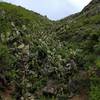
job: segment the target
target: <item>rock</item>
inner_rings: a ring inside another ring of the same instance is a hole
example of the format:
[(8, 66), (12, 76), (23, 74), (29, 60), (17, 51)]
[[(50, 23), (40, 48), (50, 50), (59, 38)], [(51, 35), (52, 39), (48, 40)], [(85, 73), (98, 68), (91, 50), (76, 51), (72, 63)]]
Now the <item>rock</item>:
[(28, 45), (24, 46), (22, 53), (23, 52), (25, 54), (29, 55), (29, 45)]
[(48, 84), (43, 88), (42, 92), (43, 90), (43, 95), (48, 96), (54, 96), (57, 92), (57, 86), (54, 81), (50, 80), (46, 83)]
[(53, 91), (55, 91), (53, 87), (46, 87), (43, 89), (43, 93), (48, 95), (51, 94), (52, 95), (56, 93)]
[(11, 22), (11, 24), (14, 28), (15, 26), (14, 22)]
[(24, 100), (24, 97), (21, 97), (21, 100)]
[(74, 60), (70, 60), (65, 66), (64, 69), (66, 74), (70, 75), (74, 74), (77, 70), (77, 66)]
[(23, 43), (17, 47), (19, 48), (17, 49), (21, 49), (24, 48), (25, 45)]
[(27, 83), (26, 87), (28, 88), (32, 87), (32, 84), (31, 83)]
[(79, 92), (79, 88), (80, 86), (79, 81), (75, 80), (71, 80), (70, 78), (68, 85), (68, 89), (70, 93), (70, 97), (71, 97), (78, 92)]
[(25, 30), (28, 28), (24, 25), (22, 25), (22, 28)]
[(35, 100), (33, 95), (30, 93), (26, 93), (24, 99), (25, 100)]
[(6, 14), (5, 10), (1, 10), (0, 8), (0, 16), (5, 17), (5, 13)]

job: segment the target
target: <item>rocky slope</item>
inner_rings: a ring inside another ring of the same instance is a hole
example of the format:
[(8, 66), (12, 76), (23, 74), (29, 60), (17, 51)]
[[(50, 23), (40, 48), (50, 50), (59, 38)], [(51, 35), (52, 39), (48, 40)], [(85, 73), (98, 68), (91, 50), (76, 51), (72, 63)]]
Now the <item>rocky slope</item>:
[(75, 14), (56, 22), (51, 21), (45, 17), (42, 16), (34, 12), (25, 9), (21, 7), (17, 7), (13, 5), (6, 3), (0, 3), (0, 93), (1, 99), (18, 100), (67, 100), (65, 99), (72, 100), (76, 100), (76, 98), (80, 100), (99, 100), (100, 96), (100, 73), (100, 16), (100, 0), (93, 0), (90, 4), (83, 9), (82, 12)]

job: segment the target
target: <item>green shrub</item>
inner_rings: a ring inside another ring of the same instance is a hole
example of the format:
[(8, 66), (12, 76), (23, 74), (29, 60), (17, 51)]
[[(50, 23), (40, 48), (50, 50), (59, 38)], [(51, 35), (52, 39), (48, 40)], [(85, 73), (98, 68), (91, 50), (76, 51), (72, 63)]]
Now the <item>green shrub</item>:
[(97, 58), (95, 62), (97, 67), (100, 68), (100, 56), (98, 57)]
[(0, 67), (1, 67), (5, 66), (3, 67), (11, 66), (14, 62), (14, 56), (11, 55), (9, 50), (7, 46), (2, 44), (0, 44), (0, 65), (1, 63)]
[(100, 79), (97, 79), (95, 76), (95, 78), (91, 80), (91, 83), (89, 96), (89, 100), (100, 100)]

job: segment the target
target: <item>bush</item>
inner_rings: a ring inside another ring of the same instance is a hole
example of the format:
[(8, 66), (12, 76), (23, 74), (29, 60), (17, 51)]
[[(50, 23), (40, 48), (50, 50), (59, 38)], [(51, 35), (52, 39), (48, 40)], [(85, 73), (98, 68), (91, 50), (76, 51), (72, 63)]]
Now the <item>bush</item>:
[(89, 100), (100, 100), (100, 80), (95, 78), (95, 80), (94, 78), (91, 82), (90, 93), (89, 92), (90, 97)]
[(11, 65), (14, 61), (13, 56), (11, 55), (9, 50), (7, 46), (2, 44), (0, 44), (0, 65), (1, 63), (0, 68), (2, 64), (2, 67), (11, 66)]

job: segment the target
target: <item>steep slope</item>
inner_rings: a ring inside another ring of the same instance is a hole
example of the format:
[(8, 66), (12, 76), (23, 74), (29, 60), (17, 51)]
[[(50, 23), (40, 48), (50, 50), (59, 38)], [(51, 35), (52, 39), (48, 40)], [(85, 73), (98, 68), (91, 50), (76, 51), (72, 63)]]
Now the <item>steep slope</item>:
[[(31, 41), (32, 35), (35, 39), (37, 35), (40, 36), (40, 32), (42, 34), (47, 32), (48, 27), (50, 27), (52, 23), (52, 22), (45, 17), (42, 16), (34, 12), (30, 11), (27, 10), (21, 7), (17, 7), (13, 5), (6, 3), (4, 3), (0, 2), (0, 93), (2, 90), (5, 94), (10, 88), (10, 91), (15, 91), (16, 89), (16, 94), (18, 90), (18, 94), (14, 95), (16, 96), (16, 98), (21, 96), (24, 94), (25, 84), (25, 77), (27, 68), (29, 65), (29, 61), (30, 53), (29, 48), (31, 48)], [(0, 95), (2, 96), (1, 93)]]
[(27, 10), (19, 6), (20, 7), (17, 7), (13, 5), (1, 2), (0, 5), (1, 16), (5, 17), (9, 17), (6, 19), (14, 21), (15, 19), (15, 22), (18, 18), (19, 20), (19, 24), (17, 21), (16, 24), (17, 22), (19, 26), (21, 23), (23, 24), (22, 21), (23, 23), (25, 19), (26, 21), (27, 24), (28, 22), (32, 24), (32, 26), (31, 26), (34, 30), (39, 28), (39, 29), (48, 25), (52, 23), (50, 23), (51, 21), (47, 19), (47, 18), (40, 15), (34, 12), (30, 11)]
[[(55, 29), (56, 35), (57, 33), (57, 38), (55, 39), (59, 39), (64, 45), (65, 43), (65, 47), (68, 47), (68, 51), (72, 52), (71, 53), (71, 59), (72, 57), (75, 61), (80, 71), (83, 69), (85, 69), (86, 72), (87, 68), (90, 73), (91, 71), (89, 70), (92, 70), (93, 73), (90, 76), (91, 81), (88, 82), (88, 83), (90, 82), (90, 100), (98, 100), (99, 98), (99, 93), (100, 87), (99, 82), (100, 84), (100, 78), (99, 74), (95, 74), (94, 76), (95, 71), (99, 73), (100, 71), (100, 1), (98, 0), (93, 0), (90, 4), (83, 9), (82, 12), (76, 14), (68, 17), (69, 18), (62, 19), (62, 20), (58, 22), (60, 24), (58, 28)], [(94, 96), (95, 94), (96, 96), (96, 97)]]
[(12, 98), (12, 100), (16, 98), (16, 99), (20, 100), (21, 98), (28, 99), (28, 95), (33, 95), (33, 93), (37, 97), (39, 97), (36, 92), (38, 92), (46, 83), (49, 79), (47, 79), (52, 73), (55, 69), (53, 64), (55, 63), (56, 56), (54, 56), (56, 52), (54, 48), (59, 48), (58, 44), (60, 44), (58, 40), (56, 41), (54, 40), (55, 34), (52, 30), (52, 26), (54, 22), (53, 22), (42, 16), (36, 13), (27, 10), (21, 7), (17, 7), (13, 5), (6, 3), (0, 3), (0, 51), (0, 95), (2, 99)]
[(64, 100), (68, 99), (70, 100), (74, 100), (74, 98), (78, 98), (82, 97), (86, 100), (90, 99), (91, 100), (99, 100), (100, 96), (99, 97), (100, 83), (100, 73), (99, 75), (100, 69), (100, 13), (99, 15), (100, 10), (99, 5), (100, 7), (100, 0), (93, 0), (89, 5), (82, 10), (82, 12), (72, 15), (66, 18), (56, 22), (51, 21), (44, 17), (36, 13), (27, 10), (21, 7), (17, 7), (13, 5), (6, 3), (0, 3), (0, 95), (2, 99), (10, 98), (18, 100), (33, 100), (31, 99), (40, 100)]
[[(80, 46), (77, 48), (84, 49), (83, 52), (86, 50), (86, 53), (88, 50), (88, 54), (91, 53), (95, 55), (97, 59), (97, 56), (99, 56), (99, 47), (100, 39), (99, 41), (100, 37), (100, 16), (99, 12), (100, 10), (99, 5), (100, 7), (100, 1), (96, 0), (93, 0), (87, 7), (83, 9), (83, 11), (77, 14), (68, 17), (68, 18), (66, 22), (66, 18), (62, 20), (60, 21), (62, 22), (58, 22), (62, 25), (55, 30), (57, 30), (56, 32), (58, 37), (56, 38), (60, 39), (60, 41), (68, 43), (76, 44), (76, 46)], [(94, 56), (93, 57), (94, 59)], [(92, 58), (91, 59), (92, 61)]]

